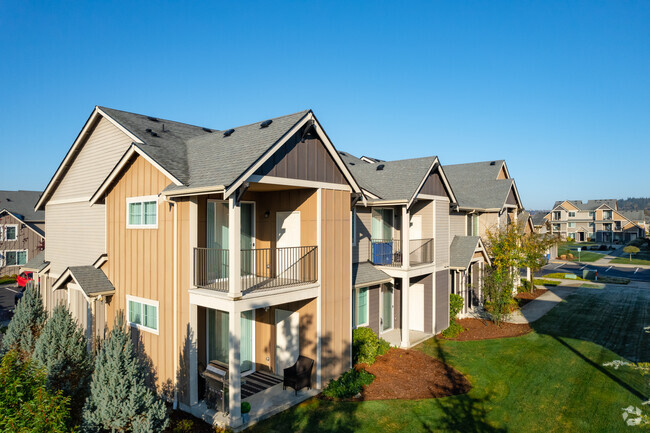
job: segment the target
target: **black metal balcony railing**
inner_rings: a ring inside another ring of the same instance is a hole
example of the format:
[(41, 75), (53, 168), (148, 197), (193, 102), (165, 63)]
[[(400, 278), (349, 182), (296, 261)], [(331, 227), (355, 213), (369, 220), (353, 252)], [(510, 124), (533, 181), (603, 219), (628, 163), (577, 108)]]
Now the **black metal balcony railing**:
[[(370, 262), (376, 265), (400, 267), (403, 262), (402, 257), (401, 240), (372, 240), (370, 243), (370, 250), (369, 252)], [(429, 263), (433, 263), (434, 251), (434, 239), (428, 237), (428, 239), (409, 240), (409, 260), (411, 266)]]
[[(243, 293), (254, 291), (299, 285), (318, 281), (317, 255), (317, 246), (302, 246), (296, 247), (249, 249), (241, 250), (241, 284)], [(223, 292), (229, 292), (229, 249), (194, 248), (194, 282), (195, 286)]]

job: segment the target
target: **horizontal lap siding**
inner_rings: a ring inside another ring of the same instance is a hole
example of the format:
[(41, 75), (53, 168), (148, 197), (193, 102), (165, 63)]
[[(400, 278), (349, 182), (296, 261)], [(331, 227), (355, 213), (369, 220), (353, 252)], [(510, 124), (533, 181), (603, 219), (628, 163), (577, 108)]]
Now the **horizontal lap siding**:
[(419, 201), (413, 206), (412, 215), (421, 216), (422, 222), (422, 239), (427, 239), (434, 238), (433, 227), (434, 201)]
[(350, 192), (327, 190), (322, 190), (321, 214), (321, 227), (322, 231), (321, 248), (321, 299), (322, 377), (323, 383), (337, 377), (349, 368), (351, 364), (351, 270), (350, 238), (351, 234), (350, 207)]
[[(117, 291), (108, 304), (107, 319), (110, 328), (113, 324), (113, 319), (120, 310), (126, 313), (126, 294), (159, 302), (158, 318), (159, 334), (132, 329), (135, 338), (156, 371), (158, 385), (171, 384), (176, 373), (173, 368), (174, 357), (177, 351), (173, 346), (173, 249), (174, 209), (167, 203), (158, 201), (158, 229), (126, 229), (126, 198), (159, 194), (171, 181), (141, 157), (137, 157), (107, 196), (107, 244), (108, 262), (102, 267)], [(189, 256), (182, 252), (189, 251), (187, 230), (188, 208), (186, 201), (178, 202), (179, 266), (181, 272), (178, 289), (183, 295), (178, 298), (184, 302), (179, 302), (179, 346), (187, 336), (186, 326), (189, 322), (189, 311), (187, 290), (189, 279), (187, 271)]]
[[(29, 228), (20, 221), (11, 215), (7, 214), (3, 214), (0, 218), (0, 253), (3, 258), (0, 258), (0, 265), (4, 263), (4, 258), (6, 251), (18, 251), (27, 250), (27, 261), (31, 260), (34, 256), (40, 253), (43, 237)], [(15, 241), (5, 241), (5, 225), (17, 225), (17, 236)], [(7, 275), (18, 274), (21, 266), (6, 266), (0, 268), (0, 275)]]
[(469, 224), (468, 220), (471, 220), (464, 213), (460, 213), (452, 212), (450, 215), (450, 222), (451, 234), (452, 240), (454, 235), (461, 236), (465, 236), (468, 228), (468, 224)]
[(90, 207), (86, 201), (77, 203), (53, 204), (46, 204), (46, 231), (47, 237), (45, 255), (45, 260), (51, 262), (51, 273), (57, 276), (70, 266), (92, 265), (100, 255), (106, 252), (105, 233), (105, 206), (98, 204)]

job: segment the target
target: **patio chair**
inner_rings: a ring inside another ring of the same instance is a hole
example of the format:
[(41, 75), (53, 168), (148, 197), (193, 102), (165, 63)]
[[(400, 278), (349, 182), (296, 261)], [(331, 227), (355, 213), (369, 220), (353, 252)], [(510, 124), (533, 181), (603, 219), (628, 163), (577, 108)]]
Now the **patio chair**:
[(301, 389), (305, 387), (311, 390), (311, 378), (314, 360), (301, 355), (293, 366), (284, 369), (284, 375), (283, 388), (285, 391), (287, 387), (292, 387), (295, 391), (295, 395)]

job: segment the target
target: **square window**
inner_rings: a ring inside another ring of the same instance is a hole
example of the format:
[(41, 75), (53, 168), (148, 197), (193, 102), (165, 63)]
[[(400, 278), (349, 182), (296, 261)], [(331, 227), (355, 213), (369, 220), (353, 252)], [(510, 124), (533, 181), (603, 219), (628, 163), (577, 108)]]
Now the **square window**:
[(153, 196), (148, 196), (146, 197), (139, 197), (127, 198), (127, 228), (157, 228), (157, 208), (158, 204), (157, 197)]
[(8, 241), (15, 241), (17, 238), (17, 226), (13, 225), (9, 225), (5, 227), (5, 240)]

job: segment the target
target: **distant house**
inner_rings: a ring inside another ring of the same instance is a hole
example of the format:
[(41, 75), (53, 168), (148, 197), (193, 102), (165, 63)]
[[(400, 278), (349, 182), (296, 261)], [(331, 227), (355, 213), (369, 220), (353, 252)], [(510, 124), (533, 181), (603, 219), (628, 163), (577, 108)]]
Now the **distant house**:
[(9, 275), (19, 273), (22, 266), (35, 257), (44, 249), (45, 234), (44, 229), (45, 211), (34, 211), (34, 207), (40, 196), (41, 192), (37, 191), (2, 191), (0, 193), (0, 275)]
[(590, 200), (585, 203), (581, 201), (571, 200), (557, 201), (551, 211), (544, 216), (545, 220), (549, 222), (552, 233), (558, 235), (563, 239), (572, 239), (579, 242), (592, 241), (604, 243), (618, 243), (628, 242), (637, 238), (645, 237), (645, 228), (641, 225), (628, 217), (628, 211), (619, 211), (616, 199), (607, 199), (605, 200)]

